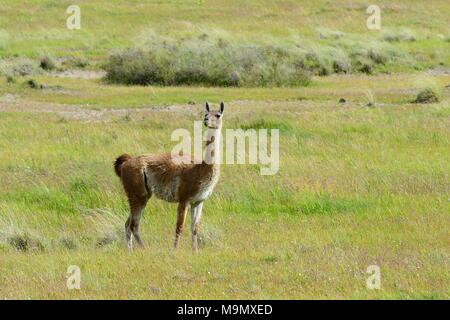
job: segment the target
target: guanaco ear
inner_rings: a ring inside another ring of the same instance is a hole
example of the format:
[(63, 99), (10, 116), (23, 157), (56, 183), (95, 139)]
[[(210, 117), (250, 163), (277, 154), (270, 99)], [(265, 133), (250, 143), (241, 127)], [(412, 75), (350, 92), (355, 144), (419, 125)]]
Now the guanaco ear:
[(224, 102), (221, 102), (220, 105), (220, 113), (223, 114), (224, 110)]
[(208, 102), (207, 101), (205, 107), (207, 112), (210, 112), (210, 110)]

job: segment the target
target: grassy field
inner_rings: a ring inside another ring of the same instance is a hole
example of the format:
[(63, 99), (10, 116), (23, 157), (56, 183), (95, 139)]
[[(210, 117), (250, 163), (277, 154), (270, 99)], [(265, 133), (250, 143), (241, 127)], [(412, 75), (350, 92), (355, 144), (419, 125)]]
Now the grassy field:
[[(241, 89), (187, 88), (158, 88), (153, 98), (151, 88), (108, 87), (93, 80), (58, 82), (67, 90), (78, 90), (102, 107), (102, 111), (91, 109), (77, 100), (67, 101), (65, 97), (19, 86), (8, 87), (14, 99), (2, 102), (0, 148), (1, 204), (0, 227), (1, 231), (0, 296), (6, 298), (335, 298), (449, 298), (448, 243), (450, 222), (449, 213), (449, 96), (447, 91), (441, 104), (417, 105), (408, 103), (414, 96), (414, 81), (401, 75), (377, 77), (331, 77), (319, 79), (314, 87), (288, 90), (254, 89), (254, 100), (235, 100), (228, 103), (225, 127), (255, 126), (263, 120), (270, 126), (281, 128), (280, 172), (274, 176), (260, 176), (258, 167), (247, 165), (225, 165), (217, 191), (206, 204), (203, 228), (204, 248), (198, 256), (191, 253), (188, 232), (184, 235), (181, 249), (176, 254), (171, 248), (175, 218), (175, 206), (156, 200), (152, 201), (145, 214), (142, 228), (147, 248), (128, 254), (123, 238), (122, 227), (127, 214), (127, 205), (117, 178), (113, 174), (111, 162), (120, 153), (164, 152), (171, 149), (170, 133), (177, 127), (192, 129), (192, 122), (201, 116), (202, 105), (164, 104), (170, 101), (225, 97), (248, 98)], [(80, 266), (82, 273), (82, 291), (68, 291), (65, 286), (65, 270), (71, 263)], [(373, 263), (381, 266), (383, 289), (372, 291), (365, 288), (366, 268)], [(102, 90), (135, 93), (143, 99), (138, 102), (123, 96), (121, 108), (102, 97)], [(370, 86), (377, 103), (373, 108), (365, 107), (363, 84)], [(18, 237), (28, 239), (28, 252), (21, 252), (13, 240)], [(343, 96), (350, 102), (338, 106), (337, 96)], [(435, 78), (439, 84), (448, 84), (449, 77)]]
[[(47, 53), (59, 56), (76, 55), (99, 59), (109, 54), (111, 50), (126, 47), (145, 42), (148, 37), (154, 34), (170, 37), (182, 37), (197, 36), (204, 33), (244, 42), (251, 40), (269, 43), (293, 43), (319, 40), (319, 33), (326, 35), (342, 32), (355, 36), (361, 41), (368, 41), (406, 32), (413, 35), (417, 41), (407, 41), (401, 45), (424, 55), (448, 55), (442, 42), (450, 36), (447, 21), (448, 4), (447, 0), (421, 1), (376, 1), (382, 10), (382, 31), (368, 32), (366, 25), (367, 14), (366, 9), (368, 5), (365, 1), (331, 1), (321, 0), (312, 2), (291, 0), (277, 1), (254, 0), (246, 1), (205, 0), (144, 1), (110, 1), (106, 4), (101, 1), (80, 0), (76, 1), (36, 1), (30, 0), (18, 2), (13, 0), (4, 0), (0, 6), (0, 14), (8, 19), (0, 19), (0, 30), (2, 30), (0, 54), (5, 57), (14, 55), (34, 57)], [(78, 4), (81, 9), (81, 31), (66, 30), (66, 20), (69, 15), (64, 12), (70, 4)], [(329, 43), (332, 39), (321, 39)]]
[[(299, 299), (308, 298), (369, 299), (450, 299), (450, 84), (448, 48), (447, 1), (399, 1), (394, 4), (382, 0), (384, 30), (366, 36), (364, 1), (273, 2), (265, 1), (211, 1), (123, 2), (76, 1), (82, 8), (82, 31), (64, 30), (68, 1), (26, 1), (20, 4), (7, 0), (0, 4), (0, 25), (0, 63), (14, 59), (36, 59), (45, 53), (60, 59), (76, 55), (91, 62), (87, 68), (95, 74), (111, 50), (137, 45), (150, 33), (180, 37), (206, 32), (245, 42), (248, 38), (263, 42), (315, 41), (318, 30), (337, 30), (350, 34), (354, 42), (383, 37), (383, 32), (396, 32), (406, 27), (418, 39), (394, 44), (407, 53), (424, 57), (423, 71), (397, 70), (391, 74), (314, 76), (308, 87), (265, 88), (167, 87), (110, 85), (98, 78), (65, 78), (43, 71), (11, 81), (0, 77), (0, 299), (169, 299)], [(112, 168), (113, 159), (124, 152), (135, 154), (168, 152), (174, 145), (169, 136), (175, 128), (193, 129), (193, 121), (201, 119), (205, 99), (215, 104), (224, 99), (226, 106), (224, 128), (280, 128), (280, 170), (275, 176), (260, 176), (259, 165), (223, 165), (221, 178), (212, 197), (205, 204), (201, 230), (202, 248), (198, 254), (191, 253), (189, 227), (184, 232), (178, 252), (172, 249), (177, 206), (151, 198), (140, 226), (145, 248), (128, 253), (124, 239), (123, 225), (128, 214), (126, 199)], [(438, 89), (440, 102), (428, 104), (412, 103), (419, 91), (428, 85)], [(66, 289), (66, 270), (72, 264), (81, 268), (81, 290)], [(378, 265), (381, 270), (381, 289), (366, 289), (367, 266)], [(444, 71), (426, 70), (427, 66), (440, 66)], [(39, 88), (31, 88), (27, 81), (33, 78)]]

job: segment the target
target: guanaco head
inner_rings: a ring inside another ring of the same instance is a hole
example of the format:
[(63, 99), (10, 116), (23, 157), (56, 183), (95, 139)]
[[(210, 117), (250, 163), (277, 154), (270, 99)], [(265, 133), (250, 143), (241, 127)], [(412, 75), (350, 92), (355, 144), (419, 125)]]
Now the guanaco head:
[(208, 102), (206, 102), (205, 111), (204, 121), (203, 122), (206, 127), (213, 129), (220, 129), (222, 125), (222, 120), (224, 109), (224, 104), (222, 101), (220, 104), (220, 110), (218, 111), (211, 111)]

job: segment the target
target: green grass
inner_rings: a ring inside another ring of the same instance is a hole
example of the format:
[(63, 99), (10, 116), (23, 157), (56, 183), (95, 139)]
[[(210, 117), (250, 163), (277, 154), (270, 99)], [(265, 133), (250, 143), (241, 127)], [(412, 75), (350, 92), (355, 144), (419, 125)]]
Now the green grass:
[[(281, 46), (294, 46), (298, 45), (320, 51), (335, 50), (336, 44), (353, 47), (374, 45), (378, 48), (386, 46), (410, 54), (416, 60), (415, 67), (420, 68), (450, 63), (447, 22), (448, 2), (444, 0), (437, 0), (430, 4), (424, 1), (415, 1), (413, 6), (409, 1), (403, 0), (393, 4), (389, 1), (378, 1), (382, 15), (382, 30), (370, 31), (366, 29), (367, 3), (363, 1), (302, 1), (286, 0), (279, 2), (260, 0), (246, 1), (245, 5), (238, 1), (211, 0), (200, 3), (196, 0), (163, 2), (159, 1), (129, 1), (125, 3), (118, 1), (109, 1), (107, 5), (100, 1), (82, 1), (77, 3), (81, 9), (81, 30), (67, 30), (66, 25), (66, 8), (73, 3), (69, 1), (22, 1), (4, 0), (0, 6), (2, 16), (9, 18), (0, 20), (0, 57), (24, 57), (37, 58), (49, 54), (56, 57), (65, 58), (70, 57), (85, 58), (94, 63), (89, 67), (97, 68), (113, 50), (149, 44), (155, 35), (176, 39), (195, 38), (203, 34), (243, 44), (251, 42)], [(401, 69), (408, 69), (408, 64), (402, 64)], [(398, 39), (398, 41), (385, 41), (386, 38)], [(414, 36), (415, 41), (409, 41), (410, 35)], [(395, 63), (389, 66), (390, 70), (395, 67)]]
[[(311, 88), (291, 89), (253, 89), (254, 100), (227, 101), (225, 128), (280, 128), (280, 170), (276, 176), (259, 176), (259, 165), (224, 165), (220, 183), (204, 209), (202, 250), (197, 256), (191, 253), (188, 231), (184, 234), (180, 250), (175, 253), (171, 248), (175, 218), (175, 206), (152, 198), (145, 213), (141, 229), (147, 248), (128, 254), (123, 238), (123, 226), (127, 213), (126, 200), (111, 165), (114, 158), (124, 152), (134, 154), (164, 152), (174, 147), (169, 138), (173, 128), (184, 127), (192, 131), (192, 122), (201, 116), (201, 105), (175, 105), (194, 97), (210, 96), (213, 100), (234, 95), (238, 99), (248, 94), (239, 89), (189, 88), (155, 88), (156, 95), (149, 108), (139, 109), (149, 88), (109, 87), (92, 80), (80, 81), (64, 80), (61, 85), (70, 90), (76, 87), (79, 93), (70, 98), (24, 89), (20, 84), (1, 86), (20, 96), (18, 101), (2, 102), (0, 149), (8, 151), (0, 153), (0, 263), (0, 298), (362, 298), (448, 298), (449, 164), (448, 92), (438, 104), (411, 104), (409, 95), (414, 96), (413, 81), (398, 81), (400, 74), (372, 82), (372, 90), (377, 98), (374, 108), (364, 107), (364, 93), (355, 94), (355, 88), (373, 78), (355, 77), (324, 78)], [(99, 105), (113, 108), (99, 116), (78, 117), (78, 112), (98, 112), (62, 103), (79, 101), (87, 96)], [(82, 291), (68, 291), (65, 286), (65, 271), (70, 264), (80, 265), (82, 272)], [(373, 291), (365, 289), (366, 267), (372, 264), (380, 265), (382, 272), (382, 289)], [(119, 112), (103, 97), (116, 90), (126, 93), (121, 107), (129, 110)], [(337, 94), (359, 103), (337, 104)], [(438, 83), (447, 83), (448, 76), (433, 79)], [(51, 78), (38, 78), (41, 83), (52, 84)], [(406, 92), (401, 100), (391, 93)], [(36, 112), (45, 106), (50, 109), (45, 112)], [(322, 93), (321, 99), (308, 99)], [(139, 100), (128, 99), (136, 93)], [(149, 286), (160, 288), (155, 293)], [(299, 94), (307, 99), (295, 99)], [(349, 98), (344, 93), (353, 92)]]
[[(448, 1), (377, 1), (382, 10), (382, 31), (366, 31), (366, 1), (227, 1), (223, 0), (187, 1), (80, 1), (82, 30), (67, 31), (65, 24), (70, 1), (4, 0), (0, 5), (0, 161), (0, 299), (128, 299), (296, 299), (307, 298), (370, 299), (448, 299), (450, 295), (449, 249), (450, 211), (450, 77), (444, 71), (412, 71), (438, 66), (444, 70), (449, 67)], [(172, 250), (177, 205), (151, 199), (144, 214), (140, 230), (147, 247), (128, 253), (122, 229), (129, 211), (124, 193), (112, 168), (113, 159), (125, 152), (133, 155), (168, 152), (174, 145), (169, 136), (175, 128), (193, 129), (193, 121), (202, 118), (204, 100), (214, 103), (224, 100), (226, 104), (224, 128), (261, 129), (280, 129), (280, 171), (274, 176), (260, 176), (261, 165), (224, 165), (216, 191), (205, 204), (201, 230), (201, 252), (192, 254), (187, 227), (177, 253)], [(363, 74), (314, 76), (309, 87), (245, 88), (135, 86), (111, 85), (99, 79), (59, 78), (39, 68), (42, 57), (51, 57), (55, 70), (84, 68), (96, 74), (112, 51), (135, 47), (148, 48), (152, 39), (176, 41), (205, 35), (244, 46), (249, 43), (287, 47), (299, 45), (314, 51), (320, 59), (307, 62), (332, 66), (326, 58), (330, 53), (346, 63), (350, 52), (362, 52), (361, 69), (368, 60), (380, 62), (372, 77)], [(81, 290), (69, 291), (66, 286), (66, 270), (71, 264), (81, 267)], [(381, 267), (381, 290), (366, 289), (367, 267), (374, 264)], [(426, 104), (412, 103), (421, 90), (430, 88), (438, 92), (439, 102)], [(382, 63), (398, 55), (412, 64)]]
[[(144, 87), (138, 86), (108, 85), (99, 80), (60, 78), (45, 76), (34, 77), (38, 85), (45, 86), (42, 90), (29, 88), (26, 83), (29, 78), (19, 79), (14, 83), (8, 83), (6, 78), (0, 78), (0, 95), (12, 94), (17, 103), (12, 110), (20, 109), (22, 105), (32, 104), (34, 109), (42, 108), (47, 109), (53, 104), (76, 105), (84, 109), (115, 109), (157, 107), (193, 103), (202, 104), (206, 101), (219, 102), (223, 100), (261, 101), (262, 104), (272, 101), (285, 101), (292, 103), (303, 101), (312, 101), (325, 104), (337, 104), (340, 98), (344, 97), (351, 105), (367, 104), (367, 91), (371, 92), (377, 102), (386, 104), (399, 103), (408, 103), (415, 99), (421, 88), (421, 83), (427, 82), (428, 76), (405, 74), (383, 75), (368, 77), (357, 75), (348, 76), (316, 77), (310, 87), (288, 88), (231, 88), (197, 87), (168, 87), (154, 86)], [(448, 84), (448, 76), (434, 76), (432, 82), (441, 88)]]

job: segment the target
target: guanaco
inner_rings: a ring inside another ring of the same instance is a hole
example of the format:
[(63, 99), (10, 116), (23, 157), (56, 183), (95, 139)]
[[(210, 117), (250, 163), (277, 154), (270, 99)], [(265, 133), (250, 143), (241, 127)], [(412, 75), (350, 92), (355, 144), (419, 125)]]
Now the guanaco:
[(144, 246), (139, 233), (139, 225), (142, 213), (148, 201), (153, 194), (158, 198), (170, 202), (178, 203), (174, 247), (177, 248), (180, 236), (183, 230), (187, 210), (190, 205), (192, 221), (191, 225), (192, 239), (192, 247), (194, 251), (198, 250), (199, 225), (202, 214), (203, 203), (212, 193), (220, 175), (220, 165), (219, 156), (222, 121), (225, 103), (221, 102), (219, 111), (212, 111), (206, 101), (203, 123), (207, 128), (206, 137), (206, 151), (203, 159), (196, 161), (190, 155), (180, 154), (176, 155), (168, 154), (154, 155), (150, 154), (134, 157), (124, 154), (118, 157), (114, 163), (115, 172), (120, 178), (129, 202), (130, 213), (125, 225), (126, 240), (129, 250), (133, 249), (133, 236), (138, 246)]

